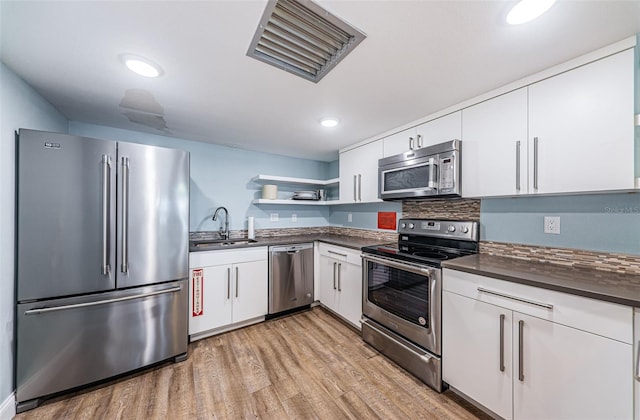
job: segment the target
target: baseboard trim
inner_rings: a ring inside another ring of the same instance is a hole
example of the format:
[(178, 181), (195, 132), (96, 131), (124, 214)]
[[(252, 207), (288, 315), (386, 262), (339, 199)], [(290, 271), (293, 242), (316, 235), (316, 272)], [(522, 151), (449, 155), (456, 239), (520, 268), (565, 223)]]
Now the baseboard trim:
[(15, 394), (12, 392), (5, 400), (0, 406), (0, 420), (10, 420), (16, 415), (15, 406)]

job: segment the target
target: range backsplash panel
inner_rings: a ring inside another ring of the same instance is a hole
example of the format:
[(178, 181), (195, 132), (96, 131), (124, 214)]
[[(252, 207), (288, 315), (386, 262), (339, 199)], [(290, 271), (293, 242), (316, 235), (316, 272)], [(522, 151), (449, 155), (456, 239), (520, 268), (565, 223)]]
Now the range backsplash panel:
[(457, 220), (480, 221), (480, 206), (481, 200), (477, 199), (463, 199), (444, 198), (442, 199), (414, 200), (404, 200), (402, 204), (402, 218), (422, 218), (452, 220)]

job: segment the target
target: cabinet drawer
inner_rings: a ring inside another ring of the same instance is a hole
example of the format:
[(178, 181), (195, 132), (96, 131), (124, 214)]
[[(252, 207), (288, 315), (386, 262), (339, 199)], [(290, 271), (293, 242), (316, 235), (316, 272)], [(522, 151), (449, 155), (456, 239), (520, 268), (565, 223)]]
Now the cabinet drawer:
[(253, 261), (262, 260), (266, 260), (268, 255), (268, 247), (252, 247), (250, 248), (232, 249), (201, 252), (191, 252), (189, 255), (189, 267), (194, 268), (217, 265), (221, 265)]
[(632, 344), (632, 308), (622, 305), (511, 282), (450, 269), (443, 269), (443, 290), (540, 318), (603, 336), (626, 343)]
[(329, 257), (339, 261), (344, 261), (361, 267), (361, 253), (352, 249), (347, 248), (328, 244), (320, 242), (319, 245), (319, 251), (320, 255)]

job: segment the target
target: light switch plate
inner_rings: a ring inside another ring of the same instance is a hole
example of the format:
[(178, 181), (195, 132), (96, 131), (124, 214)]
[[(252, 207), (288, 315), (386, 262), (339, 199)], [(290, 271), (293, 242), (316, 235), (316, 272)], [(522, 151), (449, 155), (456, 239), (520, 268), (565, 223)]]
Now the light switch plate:
[(352, 213), (348, 213), (347, 217), (347, 221), (350, 222), (354, 221), (353, 220), (353, 218)]
[(291, 215), (291, 221), (293, 222), (297, 222), (297, 213), (296, 215), (295, 213)]
[(560, 234), (560, 217), (558, 216), (544, 216), (544, 233), (551, 234)]

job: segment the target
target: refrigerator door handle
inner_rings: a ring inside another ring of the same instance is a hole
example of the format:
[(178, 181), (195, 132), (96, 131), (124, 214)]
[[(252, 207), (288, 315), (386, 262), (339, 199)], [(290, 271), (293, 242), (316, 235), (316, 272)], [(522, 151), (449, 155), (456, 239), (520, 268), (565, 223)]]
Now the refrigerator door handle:
[(26, 315), (32, 315), (57, 311), (87, 307), (100, 305), (131, 300), (164, 294), (178, 292), (182, 290), (182, 286), (178, 286), (162, 290), (139, 294), (118, 298), (108, 299), (90, 302), (52, 307), (39, 308), (28, 310), (23, 313)]
[(108, 241), (109, 233), (110, 219), (109, 221), (110, 214), (109, 210), (110, 192), (109, 179), (110, 181), (110, 170), (111, 168), (109, 155), (102, 155), (102, 258), (101, 271), (102, 275), (108, 275), (110, 271), (109, 262), (109, 245)]
[(127, 248), (128, 240), (128, 214), (129, 210), (128, 205), (129, 172), (129, 157), (122, 157), (122, 172), (123, 176), (122, 183), (122, 205), (121, 242), (122, 240), (121, 249), (121, 273), (128, 273), (128, 252)]

